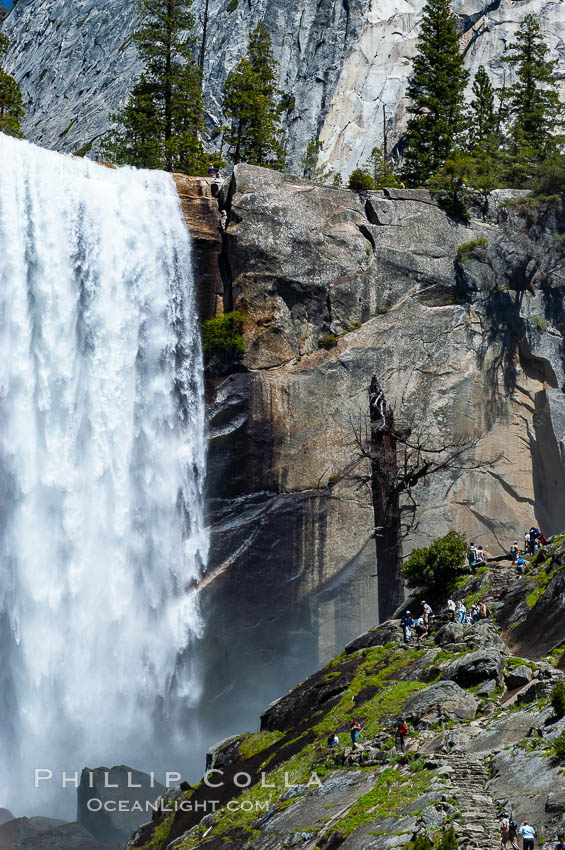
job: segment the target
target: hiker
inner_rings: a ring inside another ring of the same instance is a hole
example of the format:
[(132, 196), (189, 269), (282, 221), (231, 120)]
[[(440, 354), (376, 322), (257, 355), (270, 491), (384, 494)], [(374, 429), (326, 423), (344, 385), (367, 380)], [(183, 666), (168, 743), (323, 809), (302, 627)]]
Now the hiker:
[(516, 566), (518, 573), (520, 576), (524, 574), (526, 565), (527, 565), (525, 560), (524, 558), (520, 556), (517, 560), (516, 562)]
[(358, 719), (353, 719), (350, 726), (350, 732), (352, 744), (353, 746), (357, 745), (359, 741), (359, 737), (361, 729), (361, 725)]
[(403, 638), (405, 643), (408, 643), (411, 639), (411, 629), (414, 624), (414, 621), (410, 614), (410, 610), (407, 610), (401, 619), (400, 622), (403, 632)]
[(526, 821), (524, 821), (521, 827), (516, 831), (522, 836), (523, 842), (523, 850), (534, 850), (534, 838), (536, 834), (535, 829)]
[(469, 565), (472, 566), (476, 563), (478, 550), (474, 543), (471, 543), (469, 548), (468, 559)]
[(540, 545), (542, 546), (546, 546), (549, 542), (548, 538), (540, 532), (539, 541)]
[(477, 550), (477, 554), (478, 564), (486, 564), (487, 560), (486, 552), (484, 551), (482, 546), (479, 546)]
[(208, 176), (211, 177), (215, 177), (215, 168), (213, 164), (211, 163), (208, 168)]
[(408, 733), (408, 728), (403, 719), (399, 717), (396, 722), (394, 731), (395, 739), (394, 737), (396, 750), (405, 753), (405, 738)]
[(504, 813), (501, 825), (501, 850), (506, 850), (507, 844), (509, 841), (513, 850), (518, 850), (517, 835), (517, 825), (515, 821), (511, 819)]
[(332, 732), (328, 738), (327, 741), (328, 747), (333, 748), (337, 747), (339, 744), (339, 737), (336, 732)]
[(462, 601), (458, 601), (457, 606), (457, 622), (463, 624), (465, 620), (466, 611), (466, 607)]
[(430, 622), (430, 618), (433, 617), (433, 612), (431, 606), (426, 602), (422, 600), (422, 605), (423, 613), (422, 615), (426, 628), (429, 628)]
[(455, 618), (455, 614), (456, 608), (455, 602), (451, 599), (448, 599), (447, 603), (447, 607), (448, 617), (451, 622), (454, 622)]
[(524, 536), (524, 551), (526, 554), (530, 552), (530, 532), (526, 532)]
[(415, 625), (415, 629), (417, 637), (417, 644), (419, 647), (421, 639), (425, 638), (429, 633), (423, 617), (421, 617), (416, 620)]
[(514, 850), (518, 850), (518, 842), (517, 835), (518, 825), (511, 815), (509, 822), (509, 839)]
[(480, 601), (478, 605), (479, 615), (478, 619), (485, 619), (489, 616), (489, 612), (487, 607), (484, 601)]
[(516, 561), (520, 554), (518, 542), (516, 539), (510, 548), (510, 556), (512, 560), (512, 566), (516, 566)]
[(554, 850), (565, 850), (565, 835), (562, 833), (558, 835), (558, 840), (554, 847)]

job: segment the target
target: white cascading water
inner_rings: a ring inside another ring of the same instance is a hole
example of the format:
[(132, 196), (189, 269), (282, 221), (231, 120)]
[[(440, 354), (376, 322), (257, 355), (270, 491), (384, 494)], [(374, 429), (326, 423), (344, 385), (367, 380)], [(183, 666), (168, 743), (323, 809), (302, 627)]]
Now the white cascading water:
[[(178, 757), (170, 769), (182, 769), (183, 735), (179, 716), (199, 697), (198, 679), (189, 648), (202, 629), (195, 586), (207, 559), (207, 538), (203, 515), (205, 436), (201, 353), (196, 314), (189, 239), (172, 178), (164, 173), (106, 168), (91, 162), (52, 152), (0, 135), (0, 804), (19, 814), (73, 812), (76, 790), (68, 788), (61, 808), (60, 771), (123, 763), (142, 769), (165, 769), (164, 759), (175, 751)], [(33, 791), (33, 769), (53, 769), (54, 780)]]

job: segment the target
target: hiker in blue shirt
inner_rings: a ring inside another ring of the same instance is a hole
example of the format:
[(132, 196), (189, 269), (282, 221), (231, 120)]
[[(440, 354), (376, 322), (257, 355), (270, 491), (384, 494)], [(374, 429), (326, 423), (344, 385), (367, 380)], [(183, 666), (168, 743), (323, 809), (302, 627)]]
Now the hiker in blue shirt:
[(558, 837), (558, 842), (554, 845), (554, 850), (565, 850), (565, 835), (563, 834), (559, 834)]
[(523, 850), (534, 850), (534, 840), (536, 833), (534, 828), (525, 820), (522, 825), (518, 830), (518, 834), (522, 835), (523, 843)]
[(400, 624), (403, 630), (403, 638), (405, 643), (409, 642), (411, 638), (411, 629), (414, 624), (414, 621), (410, 614), (410, 610), (407, 610), (404, 615), (401, 619)]

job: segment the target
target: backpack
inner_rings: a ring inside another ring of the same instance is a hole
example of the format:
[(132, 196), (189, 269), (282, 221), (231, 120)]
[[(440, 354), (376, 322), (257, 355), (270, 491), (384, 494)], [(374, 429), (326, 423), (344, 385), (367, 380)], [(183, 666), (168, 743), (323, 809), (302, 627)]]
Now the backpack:
[(397, 729), (397, 734), (403, 736), (407, 734), (408, 730), (407, 726), (403, 723)]
[(513, 829), (516, 829), (518, 826), (517, 822), (513, 819), (512, 818), (509, 822), (509, 827)]

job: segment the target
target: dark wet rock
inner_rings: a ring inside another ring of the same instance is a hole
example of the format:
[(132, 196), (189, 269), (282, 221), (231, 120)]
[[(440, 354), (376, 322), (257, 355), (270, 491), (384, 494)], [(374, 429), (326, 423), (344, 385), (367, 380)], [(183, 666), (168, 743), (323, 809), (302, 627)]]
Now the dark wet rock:
[(206, 756), (206, 770), (216, 769), (220, 769), (231, 766), (239, 757), (239, 748), (242, 738), (240, 736), (228, 738), (218, 742), (208, 749)]
[(383, 646), (392, 641), (398, 640), (402, 632), (399, 620), (389, 620), (381, 625), (366, 632), (347, 644), (344, 651), (349, 654), (353, 653), (362, 649), (378, 646)]
[(326, 669), (319, 671), (311, 676), (303, 683), (288, 694), (271, 704), (261, 716), (261, 730), (284, 731), (292, 727), (299, 727), (314, 713), (320, 709), (327, 712), (341, 697), (353, 679), (356, 669), (363, 659), (354, 657), (337, 665), (330, 671)]

